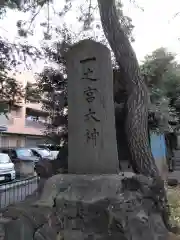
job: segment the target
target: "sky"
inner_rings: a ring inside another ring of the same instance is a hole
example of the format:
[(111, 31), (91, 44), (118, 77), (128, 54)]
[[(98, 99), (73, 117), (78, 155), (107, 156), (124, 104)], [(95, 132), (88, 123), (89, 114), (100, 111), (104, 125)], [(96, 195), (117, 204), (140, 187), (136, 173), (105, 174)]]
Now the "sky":
[(176, 0), (140, 0), (136, 1), (138, 5), (144, 7), (144, 12), (134, 7), (132, 9), (132, 4), (127, 4), (125, 9), (125, 13), (132, 18), (133, 22), (135, 26), (134, 32), (135, 42), (133, 45), (139, 60), (142, 60), (146, 54), (150, 53), (157, 48), (162, 46), (167, 48), (171, 51), (176, 53), (179, 60), (180, 60), (180, 14), (175, 17), (175, 16), (180, 10), (180, 1)]
[[(165, 47), (169, 50), (177, 54), (177, 60), (180, 61), (180, 14), (178, 14), (178, 10), (180, 13), (180, 0), (136, 0), (136, 4), (145, 10), (143, 11), (128, 0), (123, 1), (124, 7), (124, 13), (132, 18), (132, 22), (135, 27), (133, 33), (135, 39), (135, 43), (133, 43), (133, 47), (136, 53), (137, 57), (140, 62), (143, 60), (145, 55), (149, 54), (156, 49), (160, 47)], [(0, 32), (1, 36), (8, 38), (12, 42), (18, 40), (17, 33), (16, 25), (16, 21), (21, 18), (28, 18), (28, 14), (25, 15), (21, 13), (14, 11), (9, 11), (4, 19), (0, 21)], [(29, 42), (34, 45), (39, 46), (42, 39), (42, 33), (39, 27), (36, 27), (35, 31), (35, 35), (28, 39)], [(73, 30), (77, 29), (76, 16), (75, 12), (70, 12), (67, 16), (65, 20), (70, 25)], [(46, 16), (46, 12), (42, 12), (37, 21), (42, 20)], [(60, 24), (58, 19), (53, 19), (52, 22), (53, 26)], [(58, 4), (60, 1), (58, 1), (56, 7), (58, 10)]]

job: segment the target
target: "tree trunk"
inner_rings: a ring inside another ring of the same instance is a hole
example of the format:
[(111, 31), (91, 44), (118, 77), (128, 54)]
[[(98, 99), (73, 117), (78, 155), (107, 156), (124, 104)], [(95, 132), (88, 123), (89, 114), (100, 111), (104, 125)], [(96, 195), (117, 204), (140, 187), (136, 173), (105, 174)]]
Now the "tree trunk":
[(131, 155), (131, 161), (136, 169), (135, 171), (144, 175), (154, 177), (159, 177), (159, 172), (155, 163), (150, 147), (148, 137), (148, 91), (144, 82), (141, 76), (139, 67), (137, 59), (128, 38), (122, 29), (117, 16), (115, 4), (115, 0), (106, 1), (102, 0), (98, 0), (99, 9), (101, 18), (102, 25), (107, 39), (115, 55), (117, 61), (121, 69), (123, 70), (126, 77), (126, 89), (128, 96), (127, 104), (126, 108), (127, 112), (126, 121), (126, 131), (128, 144)]
[(125, 34), (120, 24), (116, 11), (115, 0), (97, 0), (103, 29), (106, 37), (115, 56), (118, 64), (125, 77), (126, 90), (128, 95), (127, 100), (126, 111), (126, 133), (128, 145), (131, 157), (132, 166), (136, 173), (140, 173), (144, 175), (149, 176), (155, 179), (155, 186), (153, 191), (158, 197), (159, 201), (157, 204), (159, 205), (165, 225), (169, 228), (169, 210), (167, 204), (167, 200), (163, 182), (161, 178), (151, 151), (148, 136), (148, 103), (149, 99), (148, 95), (148, 91), (140, 73), (139, 65), (134, 51), (130, 43), (128, 38)]

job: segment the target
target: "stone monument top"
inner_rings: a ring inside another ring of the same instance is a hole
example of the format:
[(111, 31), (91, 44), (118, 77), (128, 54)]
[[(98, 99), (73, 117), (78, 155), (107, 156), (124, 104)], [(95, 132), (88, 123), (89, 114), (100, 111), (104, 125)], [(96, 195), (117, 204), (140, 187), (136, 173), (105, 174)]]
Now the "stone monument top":
[(110, 52), (108, 48), (102, 44), (91, 40), (83, 40), (73, 46), (66, 55), (68, 75), (68, 142), (68, 169), (69, 173), (84, 174), (106, 174), (117, 173), (119, 168), (116, 137), (115, 126), (114, 104), (113, 99), (113, 75)]

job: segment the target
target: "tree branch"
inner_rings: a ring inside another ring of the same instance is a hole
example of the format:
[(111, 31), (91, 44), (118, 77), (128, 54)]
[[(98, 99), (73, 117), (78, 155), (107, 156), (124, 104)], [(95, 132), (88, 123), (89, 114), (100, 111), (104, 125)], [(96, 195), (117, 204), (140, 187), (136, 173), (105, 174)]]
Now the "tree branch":
[(40, 12), (43, 6), (40, 6), (39, 8), (32, 18), (31, 18), (29, 26), (27, 29), (27, 33), (30, 29), (32, 24), (36, 18), (37, 16)]
[(100, 12), (101, 20), (105, 35), (113, 51), (120, 68), (122, 72), (123, 71), (125, 78), (123, 79), (126, 83), (126, 89), (128, 96), (126, 107), (127, 112), (126, 125), (126, 131), (128, 143), (131, 155), (131, 159), (130, 160), (135, 167), (136, 172), (143, 174), (147, 176), (155, 177), (159, 177), (159, 172), (155, 163), (150, 147), (149, 143), (148, 130), (148, 106), (149, 98), (147, 88), (141, 76), (139, 66), (136, 55), (130, 43), (128, 38), (124, 32), (119, 20), (117, 13), (115, 4), (115, 0), (111, 0), (107, 1), (103, 0), (97, 0)]

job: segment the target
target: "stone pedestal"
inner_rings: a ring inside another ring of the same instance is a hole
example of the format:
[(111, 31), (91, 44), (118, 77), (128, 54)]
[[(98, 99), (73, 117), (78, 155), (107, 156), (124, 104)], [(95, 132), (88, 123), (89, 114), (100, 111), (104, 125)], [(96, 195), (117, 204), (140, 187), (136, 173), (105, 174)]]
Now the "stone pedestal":
[(88, 239), (109, 240), (153, 240), (168, 239), (168, 232), (164, 225), (158, 208), (156, 196), (153, 191), (153, 181), (143, 176), (136, 176), (131, 173), (126, 173), (125, 176), (117, 175), (86, 176), (66, 175), (57, 175), (48, 180), (45, 186), (44, 191), (41, 197), (37, 202), (32, 204), (25, 202), (15, 206), (10, 206), (3, 212), (2, 219), (0, 217), (0, 231), (5, 240), (12, 240), (16, 239), (27, 240), (84, 240)]
[(27, 161), (20, 161), (18, 160), (14, 162), (15, 165), (16, 175), (20, 177), (25, 177), (34, 176), (35, 173), (34, 168), (34, 161), (30, 161), (26, 160)]
[(101, 44), (91, 40), (83, 40), (70, 49), (66, 57), (67, 61), (68, 79), (68, 145), (68, 173), (85, 174), (89, 173), (93, 174), (110, 173), (117, 173), (119, 168), (118, 159), (115, 126), (114, 106), (113, 97), (113, 76), (110, 52), (108, 48)]

